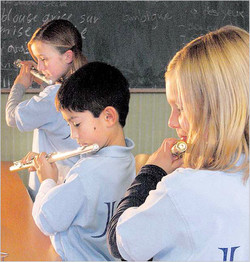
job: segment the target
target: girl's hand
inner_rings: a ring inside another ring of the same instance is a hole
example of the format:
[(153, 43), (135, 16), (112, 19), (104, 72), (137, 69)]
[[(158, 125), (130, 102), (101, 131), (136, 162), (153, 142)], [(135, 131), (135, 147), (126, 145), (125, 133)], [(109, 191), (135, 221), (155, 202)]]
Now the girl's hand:
[(183, 164), (183, 160), (182, 159), (172, 155), (171, 150), (171, 149), (173, 146), (178, 140), (174, 138), (169, 138), (165, 139), (159, 149), (150, 156), (146, 163), (147, 164), (155, 165), (161, 167), (167, 174), (172, 173), (172, 172)]
[(23, 61), (21, 62), (22, 66), (20, 70), (19, 74), (16, 78), (14, 82), (14, 84), (21, 84), (27, 89), (31, 86), (33, 81), (34, 81), (34, 77), (30, 72), (32, 66), (36, 66), (36, 64), (32, 61)]
[(46, 154), (45, 152), (42, 152), (34, 158), (34, 166), (37, 172), (38, 177), (40, 182), (44, 181), (46, 179), (50, 178), (54, 180), (57, 184), (58, 176), (58, 171), (57, 167), (55, 163), (49, 163), (47, 159), (45, 158)]

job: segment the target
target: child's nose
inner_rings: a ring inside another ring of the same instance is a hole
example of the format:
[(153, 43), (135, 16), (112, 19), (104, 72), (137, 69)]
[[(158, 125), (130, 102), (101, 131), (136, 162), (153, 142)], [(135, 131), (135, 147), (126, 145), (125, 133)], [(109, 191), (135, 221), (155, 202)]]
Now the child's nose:
[(178, 118), (174, 115), (172, 113), (168, 121), (168, 125), (169, 127), (174, 129), (179, 128), (179, 123)]
[(45, 70), (44, 69), (44, 63), (40, 60), (38, 60), (37, 69), (39, 71)]
[(78, 132), (76, 131), (72, 128), (71, 129), (71, 138), (74, 139), (78, 139)]

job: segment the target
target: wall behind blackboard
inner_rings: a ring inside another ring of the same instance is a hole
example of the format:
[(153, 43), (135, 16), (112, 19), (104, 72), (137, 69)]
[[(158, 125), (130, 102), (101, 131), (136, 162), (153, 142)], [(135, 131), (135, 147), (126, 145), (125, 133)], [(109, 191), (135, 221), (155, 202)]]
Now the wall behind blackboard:
[(60, 18), (70, 20), (80, 31), (83, 41), (83, 51), (89, 61), (97, 60), (106, 62), (116, 66), (122, 71), (129, 80), (131, 88), (164, 88), (164, 73), (166, 65), (176, 52), (186, 43), (200, 35), (228, 24), (232, 24), (249, 30), (249, 1), (1, 1), (1, 89), (10, 88), (19, 70), (14, 68), (13, 63), (17, 58), (25, 60), (31, 59), (27, 49), (27, 43), (37, 27), (49, 20)]

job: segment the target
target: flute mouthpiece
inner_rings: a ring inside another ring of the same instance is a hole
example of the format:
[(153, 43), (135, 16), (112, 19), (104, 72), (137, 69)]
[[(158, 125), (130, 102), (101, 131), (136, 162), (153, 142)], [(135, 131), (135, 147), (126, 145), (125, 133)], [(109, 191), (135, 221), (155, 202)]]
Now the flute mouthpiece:
[(187, 149), (187, 143), (183, 141), (178, 141), (171, 149), (171, 151), (172, 155), (177, 156), (181, 156)]

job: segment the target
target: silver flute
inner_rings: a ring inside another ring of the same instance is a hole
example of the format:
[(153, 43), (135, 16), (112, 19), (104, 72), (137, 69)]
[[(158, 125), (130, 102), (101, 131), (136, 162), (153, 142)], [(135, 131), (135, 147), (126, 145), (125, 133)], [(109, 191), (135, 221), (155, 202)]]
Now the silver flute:
[(187, 143), (183, 141), (178, 141), (171, 149), (171, 151), (172, 155), (180, 157), (182, 157), (183, 153), (185, 153), (185, 152), (187, 149)]
[[(31, 74), (45, 82), (50, 85), (53, 84), (53, 81), (49, 79), (48, 79), (33, 66), (32, 65), (30, 72)], [(19, 59), (15, 60), (17, 61), (13, 61), (15, 62), (13, 63), (16, 67), (21, 68), (22, 66), (21, 62), (23, 62)]]
[[(96, 144), (94, 144), (92, 145), (80, 147), (75, 150), (61, 153), (59, 152), (54, 152), (46, 155), (46, 157), (49, 163), (52, 163), (57, 161), (62, 160), (78, 155), (92, 153), (96, 152), (99, 150), (99, 146)], [(11, 171), (17, 171), (29, 168), (33, 166), (34, 165), (33, 158), (31, 161), (27, 162), (24, 165), (21, 161), (21, 160), (13, 162), (13, 165), (8, 169)]]

